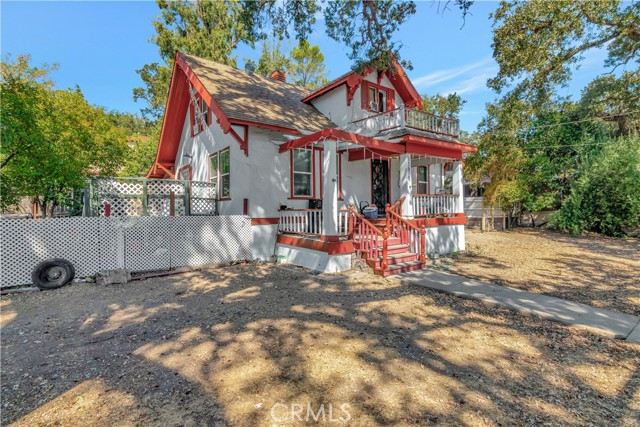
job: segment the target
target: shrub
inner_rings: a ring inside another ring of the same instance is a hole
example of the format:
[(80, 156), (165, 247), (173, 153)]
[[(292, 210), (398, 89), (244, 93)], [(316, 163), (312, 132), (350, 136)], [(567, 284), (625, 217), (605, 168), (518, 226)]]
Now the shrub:
[(640, 227), (640, 137), (636, 135), (620, 138), (606, 143), (598, 154), (582, 162), (578, 170), (578, 177), (571, 187), (571, 192), (553, 219), (553, 223), (556, 227), (576, 234), (588, 231), (593, 231), (612, 236), (624, 236), (627, 230)]

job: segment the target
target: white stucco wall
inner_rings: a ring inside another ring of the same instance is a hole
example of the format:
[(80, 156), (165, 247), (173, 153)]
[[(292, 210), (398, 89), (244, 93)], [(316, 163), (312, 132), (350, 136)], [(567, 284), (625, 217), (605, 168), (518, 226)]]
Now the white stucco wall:
[(448, 254), (465, 250), (465, 242), (464, 225), (443, 225), (445, 226), (432, 227), (426, 228), (427, 234), (427, 253), (431, 253), (435, 252), (439, 254)]

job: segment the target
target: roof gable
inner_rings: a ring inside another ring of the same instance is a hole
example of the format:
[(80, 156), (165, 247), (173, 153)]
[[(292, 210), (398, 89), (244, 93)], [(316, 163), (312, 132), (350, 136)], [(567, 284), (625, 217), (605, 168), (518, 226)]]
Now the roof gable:
[(212, 61), (185, 54), (179, 53), (188, 67), (192, 70), (204, 87), (215, 100), (223, 112), (232, 122), (234, 118), (242, 121), (266, 124), (281, 128), (299, 131), (316, 131), (335, 127), (334, 123), (312, 106), (301, 101), (308, 93), (306, 89), (287, 83), (267, 78), (254, 74), (250, 75), (241, 70)]
[[(408, 78), (401, 65), (394, 61), (393, 68), (380, 73), (379, 77), (386, 76), (393, 86), (407, 107), (414, 107), (423, 108), (422, 98)], [(344, 84), (347, 86), (347, 104), (350, 105), (356, 90), (365, 78), (375, 70), (369, 66), (362, 74), (357, 73), (354, 71), (344, 74), (326, 85), (316, 90), (305, 97), (302, 101), (308, 103), (312, 100), (324, 94), (329, 92), (335, 88)]]

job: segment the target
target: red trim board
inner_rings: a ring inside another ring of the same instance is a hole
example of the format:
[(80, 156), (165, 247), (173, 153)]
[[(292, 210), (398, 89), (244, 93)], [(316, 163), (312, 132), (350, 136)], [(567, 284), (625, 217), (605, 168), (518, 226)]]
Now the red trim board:
[(277, 243), (309, 249), (327, 253), (327, 254), (332, 255), (349, 254), (355, 252), (354, 246), (352, 240), (342, 241), (332, 241), (318, 240), (299, 237), (279, 234), (277, 236)]

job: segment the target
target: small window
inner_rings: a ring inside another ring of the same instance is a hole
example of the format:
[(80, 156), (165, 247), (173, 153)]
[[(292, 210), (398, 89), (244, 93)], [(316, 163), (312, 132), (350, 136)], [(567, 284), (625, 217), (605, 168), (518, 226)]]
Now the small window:
[(222, 198), (226, 198), (230, 197), (230, 153), (229, 148), (219, 153), (219, 165), (220, 187), (220, 195)]
[(204, 126), (201, 124), (204, 122), (207, 126), (210, 125), (209, 120), (209, 111), (208, 106), (204, 100), (205, 99), (201, 99), (201, 110), (203, 118), (203, 122), (202, 121), (200, 122), (201, 130), (204, 130)]
[(309, 149), (297, 149), (292, 151), (293, 161), (293, 197), (312, 197), (312, 191), (313, 157), (313, 151)]
[(419, 166), (418, 169), (418, 180), (417, 193), (420, 194), (427, 194), (429, 193), (428, 184), (428, 168), (425, 166)]
[(215, 185), (217, 195), (218, 199), (223, 198), (230, 198), (230, 152), (228, 148), (210, 156), (210, 174), (209, 181)]

